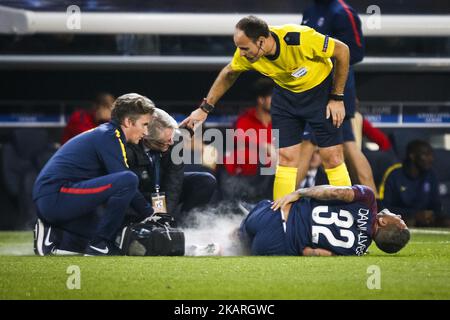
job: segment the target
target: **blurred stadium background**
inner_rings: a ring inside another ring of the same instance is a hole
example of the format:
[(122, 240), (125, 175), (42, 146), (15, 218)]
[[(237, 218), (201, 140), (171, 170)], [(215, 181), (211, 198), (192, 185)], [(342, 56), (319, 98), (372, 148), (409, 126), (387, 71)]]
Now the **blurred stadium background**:
[[(198, 0), (144, 1), (96, 0), (68, 1), (46, 0), (0, 0), (0, 144), (1, 148), (0, 229), (11, 230), (24, 228), (33, 211), (30, 199), (32, 182), (39, 168), (45, 163), (46, 155), (35, 157), (47, 145), (59, 142), (68, 116), (76, 107), (87, 106), (97, 91), (108, 91), (117, 96), (129, 92), (137, 92), (146, 96), (180, 120), (190, 113), (205, 95), (218, 72), (230, 59), (234, 49), (231, 35), (235, 24), (241, 17), (251, 13), (263, 17), (271, 24), (300, 23), (302, 11), (310, 1), (288, 0), (275, 1), (261, 0), (207, 2)], [(377, 127), (382, 129), (392, 140), (397, 158), (403, 159), (406, 143), (416, 137), (428, 140), (436, 150), (435, 168), (441, 180), (441, 191), (445, 211), (450, 212), (450, 6), (448, 0), (378, 0), (377, 4), (381, 10), (381, 29), (371, 29), (366, 26), (372, 12), (367, 10), (372, 0), (350, 1), (361, 17), (366, 41), (366, 59), (355, 67), (357, 88), (361, 111)], [(250, 86), (258, 76), (255, 72), (242, 75), (236, 84), (223, 98), (217, 111), (208, 118), (207, 127), (230, 128), (239, 111), (253, 104)], [(379, 151), (372, 150), (368, 144), (364, 149), (373, 167), (375, 179), (378, 183), (387, 164)], [(67, 7), (77, 5), (81, 10), (81, 29), (67, 29)], [(9, 158), (11, 148), (16, 148), (16, 158)]]

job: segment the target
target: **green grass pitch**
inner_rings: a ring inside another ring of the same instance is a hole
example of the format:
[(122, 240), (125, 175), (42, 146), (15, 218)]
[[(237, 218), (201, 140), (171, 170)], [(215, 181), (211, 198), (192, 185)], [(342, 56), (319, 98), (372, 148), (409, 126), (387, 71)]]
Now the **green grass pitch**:
[[(412, 233), (411, 243), (397, 255), (383, 254), (373, 245), (368, 256), (360, 257), (155, 257), (33, 257), (31, 232), (0, 232), (0, 299), (180, 299), (187, 300), (200, 299), (215, 300), (238, 299), (428, 299), (450, 299), (450, 231), (420, 230)], [(69, 289), (66, 283), (72, 280), (69, 266), (78, 266), (80, 271), (79, 283), (81, 289)], [(368, 282), (373, 284), (374, 275), (369, 267), (374, 265), (379, 267), (379, 289), (368, 289)]]

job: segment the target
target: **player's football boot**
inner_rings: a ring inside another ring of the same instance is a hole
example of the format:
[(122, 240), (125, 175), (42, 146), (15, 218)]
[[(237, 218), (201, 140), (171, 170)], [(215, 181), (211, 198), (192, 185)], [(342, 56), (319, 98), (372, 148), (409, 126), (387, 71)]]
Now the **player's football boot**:
[(94, 241), (89, 243), (85, 251), (84, 257), (85, 256), (106, 256), (119, 255), (119, 251), (117, 247), (113, 244), (108, 241), (104, 240), (99, 240), (101, 241)]
[(52, 252), (57, 246), (60, 240), (60, 236), (59, 232), (46, 223), (40, 219), (37, 219), (34, 230), (34, 251), (36, 255), (43, 256), (52, 254)]

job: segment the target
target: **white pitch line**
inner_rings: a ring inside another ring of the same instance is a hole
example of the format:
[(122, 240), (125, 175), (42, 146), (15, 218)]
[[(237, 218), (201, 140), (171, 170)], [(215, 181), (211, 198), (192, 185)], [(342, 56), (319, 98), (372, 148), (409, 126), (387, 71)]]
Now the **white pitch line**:
[(428, 234), (445, 235), (450, 235), (450, 231), (438, 230), (430, 230), (414, 229), (410, 229), (411, 233), (422, 234)]
[(21, 243), (23, 244), (0, 245), (0, 256), (7, 256), (5, 255), (11, 256), (32, 255), (34, 255), (32, 243)]
[(431, 241), (412, 241), (409, 243), (416, 244), (428, 244), (426, 245), (431, 244), (450, 244), (450, 241), (437, 241), (439, 242)]

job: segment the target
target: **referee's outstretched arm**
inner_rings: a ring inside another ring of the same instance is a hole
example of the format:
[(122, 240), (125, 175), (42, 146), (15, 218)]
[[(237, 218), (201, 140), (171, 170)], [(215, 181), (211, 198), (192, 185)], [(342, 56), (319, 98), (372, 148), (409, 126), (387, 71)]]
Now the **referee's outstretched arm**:
[[(230, 64), (229, 64), (223, 68), (214, 82), (202, 104), (202, 105), (191, 113), (191, 115), (181, 122), (180, 127), (186, 127), (190, 129), (194, 130), (194, 126), (196, 126), (204, 122), (207, 118), (208, 114), (214, 107), (217, 102), (229, 89), (234, 83), (239, 76), (241, 72), (237, 72), (232, 69)], [(204, 105), (206, 107), (201, 107)], [(210, 109), (206, 108), (209, 107)]]

